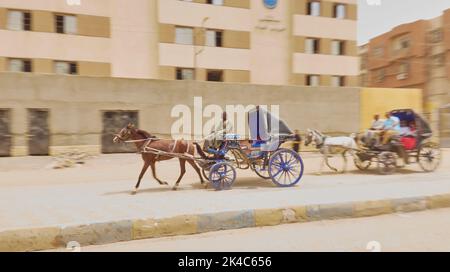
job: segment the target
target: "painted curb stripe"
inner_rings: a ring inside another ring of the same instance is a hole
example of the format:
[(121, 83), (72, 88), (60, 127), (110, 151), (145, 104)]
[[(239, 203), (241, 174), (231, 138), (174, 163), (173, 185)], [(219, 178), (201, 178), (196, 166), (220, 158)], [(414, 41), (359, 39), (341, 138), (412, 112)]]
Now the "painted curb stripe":
[(315, 221), (376, 216), (384, 214), (416, 212), (428, 209), (450, 208), (450, 194), (445, 194), (423, 197), (416, 197), (370, 201), (339, 203), (334, 204), (312, 205), (274, 209), (262, 209), (194, 215), (186, 215), (160, 219), (147, 219), (127, 220), (63, 227), (35, 228), (13, 230), (0, 232), (0, 252), (15, 251), (29, 251), (53, 249), (66, 246), (70, 241), (75, 241), (82, 246), (104, 244), (143, 239), (180, 235), (187, 235), (215, 231), (255, 227), (272, 226), (289, 223), (310, 222)]

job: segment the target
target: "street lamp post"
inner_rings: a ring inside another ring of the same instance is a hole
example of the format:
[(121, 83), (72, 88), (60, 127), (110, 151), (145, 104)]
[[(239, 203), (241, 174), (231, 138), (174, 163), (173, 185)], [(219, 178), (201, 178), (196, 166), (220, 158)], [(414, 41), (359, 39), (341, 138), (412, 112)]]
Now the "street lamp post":
[(197, 58), (204, 50), (205, 43), (206, 41), (202, 44), (200, 49), (198, 51), (197, 49), (197, 45), (195, 44), (197, 39), (197, 35), (200, 34), (204, 35), (205, 37), (205, 25), (206, 23), (209, 19), (209, 17), (205, 17), (202, 21), (200, 31), (200, 33), (196, 32), (194, 36), (194, 47), (193, 45), (194, 51), (194, 58), (193, 62), (194, 76), (194, 80), (196, 80), (197, 70), (196, 72), (197, 64)]

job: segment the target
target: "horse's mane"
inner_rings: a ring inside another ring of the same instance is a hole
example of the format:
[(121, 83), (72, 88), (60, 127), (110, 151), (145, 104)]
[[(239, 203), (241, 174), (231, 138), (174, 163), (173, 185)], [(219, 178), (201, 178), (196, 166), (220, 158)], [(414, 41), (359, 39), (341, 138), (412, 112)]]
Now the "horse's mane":
[(155, 138), (156, 137), (152, 135), (148, 132), (147, 131), (138, 129), (137, 131), (137, 135), (138, 134), (142, 136), (147, 139), (151, 138)]

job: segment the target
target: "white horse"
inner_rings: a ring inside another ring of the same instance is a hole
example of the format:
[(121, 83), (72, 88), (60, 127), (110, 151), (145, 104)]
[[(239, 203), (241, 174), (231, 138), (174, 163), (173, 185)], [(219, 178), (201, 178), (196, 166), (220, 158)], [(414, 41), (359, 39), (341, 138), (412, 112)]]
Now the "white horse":
[(321, 175), (324, 164), (325, 164), (332, 170), (336, 172), (340, 172), (336, 168), (332, 167), (329, 163), (328, 158), (334, 155), (339, 154), (343, 157), (344, 163), (343, 169), (341, 173), (346, 173), (347, 162), (346, 153), (348, 152), (352, 155), (354, 159), (358, 159), (355, 152), (358, 150), (358, 146), (355, 140), (355, 135), (352, 134), (350, 137), (331, 137), (327, 136), (316, 130), (308, 129), (308, 133), (305, 140), (305, 145), (307, 146), (313, 142), (323, 156), (323, 158), (318, 174)]

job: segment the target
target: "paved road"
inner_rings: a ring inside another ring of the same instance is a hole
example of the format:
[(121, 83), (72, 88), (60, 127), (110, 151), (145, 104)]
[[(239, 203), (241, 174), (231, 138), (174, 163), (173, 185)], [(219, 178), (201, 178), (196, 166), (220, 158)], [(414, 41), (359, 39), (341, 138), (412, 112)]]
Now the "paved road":
[[(262, 180), (250, 171), (238, 171), (238, 179), (233, 190), (220, 192), (205, 190), (201, 187), (194, 171), (189, 168), (179, 191), (173, 192), (169, 186), (160, 186), (148, 175), (143, 182), (142, 188), (137, 196), (129, 195), (141, 166), (140, 158), (136, 155), (130, 155), (105, 155), (88, 161), (86, 165), (77, 168), (60, 170), (45, 169), (45, 165), (50, 162), (49, 158), (0, 158), (0, 231), (17, 228), (80, 224), (116, 220), (146, 218), (161, 218), (186, 214), (207, 213), (248, 209), (274, 208), (313, 204), (319, 204), (378, 199), (420, 196), (450, 192), (450, 160), (445, 155), (442, 166), (436, 173), (424, 173), (415, 165), (402, 170), (397, 174), (390, 176), (380, 176), (374, 171), (363, 173), (349, 167), (350, 172), (344, 175), (338, 175), (327, 172), (322, 176), (314, 175), (319, 163), (319, 158), (304, 153), (306, 172), (301, 184), (294, 188), (277, 188), (270, 182)], [(158, 173), (161, 178), (172, 183), (178, 175), (178, 162), (174, 160), (158, 164)]]
[(405, 214), (395, 214), (368, 218), (350, 219), (275, 226), (270, 227), (234, 230), (209, 233), (190, 236), (183, 236), (133, 241), (99, 246), (92, 246), (81, 248), (81, 252), (100, 251), (126, 251), (139, 252), (158, 251), (169, 252), (173, 251), (202, 252), (217, 251), (221, 252), (238, 251), (257, 251), (261, 252), (282, 251), (336, 251), (340, 252), (355, 251), (361, 252), (368, 251), (450, 251), (450, 209), (443, 209)]

